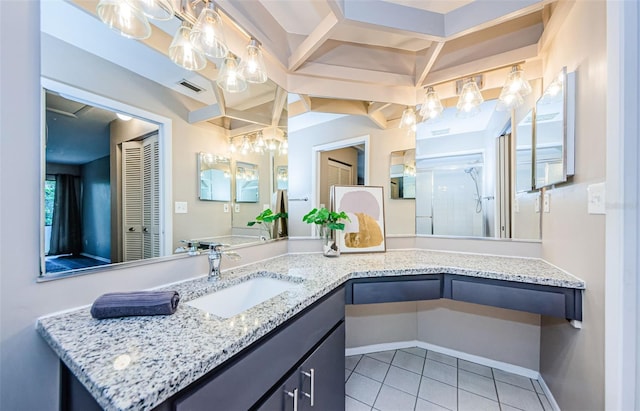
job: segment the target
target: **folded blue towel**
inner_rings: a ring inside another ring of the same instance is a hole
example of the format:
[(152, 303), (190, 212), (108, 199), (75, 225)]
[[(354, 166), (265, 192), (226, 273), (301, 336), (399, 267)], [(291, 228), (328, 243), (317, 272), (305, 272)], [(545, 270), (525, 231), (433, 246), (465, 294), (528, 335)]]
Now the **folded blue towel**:
[(95, 300), (91, 308), (91, 315), (97, 319), (132, 316), (170, 315), (176, 311), (180, 297), (176, 291), (139, 291), (137, 292), (129, 292), (109, 293), (102, 295)]

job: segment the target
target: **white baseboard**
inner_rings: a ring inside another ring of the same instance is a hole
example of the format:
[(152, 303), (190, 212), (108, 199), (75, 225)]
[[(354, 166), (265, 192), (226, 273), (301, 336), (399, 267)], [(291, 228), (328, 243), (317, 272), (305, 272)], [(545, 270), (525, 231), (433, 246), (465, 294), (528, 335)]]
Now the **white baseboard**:
[(479, 356), (416, 340), (411, 341), (405, 341), (375, 344), (357, 347), (348, 348), (344, 351), (346, 356), (359, 355), (382, 351), (392, 350), (415, 347), (423, 348), (427, 350), (449, 355), (454, 357), (511, 373), (537, 380), (540, 382), (542, 388), (554, 411), (561, 411), (549, 388), (538, 371), (515, 365)]

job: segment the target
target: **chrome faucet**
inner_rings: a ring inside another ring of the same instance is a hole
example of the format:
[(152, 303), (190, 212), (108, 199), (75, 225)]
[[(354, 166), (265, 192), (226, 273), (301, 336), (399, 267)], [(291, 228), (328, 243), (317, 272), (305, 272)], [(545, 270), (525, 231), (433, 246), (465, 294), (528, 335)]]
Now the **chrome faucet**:
[(218, 279), (220, 275), (220, 268), (222, 257), (223, 252), (221, 250), (222, 244), (211, 243), (213, 244), (209, 244), (209, 251), (208, 256), (209, 268), (208, 279), (213, 280)]

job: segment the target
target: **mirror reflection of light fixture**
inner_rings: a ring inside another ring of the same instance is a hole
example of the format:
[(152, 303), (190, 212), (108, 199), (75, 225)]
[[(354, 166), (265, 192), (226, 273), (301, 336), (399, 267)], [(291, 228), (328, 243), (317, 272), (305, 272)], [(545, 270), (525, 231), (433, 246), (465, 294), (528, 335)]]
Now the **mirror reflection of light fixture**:
[(117, 32), (124, 37), (141, 40), (150, 37), (151, 33), (151, 27), (145, 15), (138, 9), (134, 7), (126, 0), (100, 0), (97, 6), (97, 13), (100, 20), (110, 28)]
[(498, 110), (508, 110), (519, 107), (524, 101), (523, 97), (524, 97), (531, 93), (532, 89), (529, 83), (524, 76), (524, 72), (519, 65), (514, 65), (511, 70), (500, 93), (498, 104), (496, 108)]
[(116, 115), (120, 120), (125, 121), (129, 121), (133, 118), (131, 116), (120, 113), (116, 113)]
[(190, 37), (191, 42), (203, 52), (207, 56), (211, 58), (223, 58), (227, 55), (228, 51), (224, 35), (222, 22), (218, 13), (216, 12), (213, 1), (209, 1), (207, 5), (201, 12), (191, 32)]
[(288, 153), (288, 141), (286, 137), (285, 139), (281, 141), (279, 146), (278, 153), (280, 155), (287, 155)]
[(206, 58), (202, 52), (194, 46), (190, 40), (191, 27), (188, 22), (183, 21), (181, 26), (176, 33), (169, 48), (169, 56), (174, 63), (188, 70), (195, 71), (201, 70), (206, 67), (207, 62)]
[(240, 152), (242, 155), (246, 155), (250, 152), (252, 151), (252, 147), (251, 142), (250, 142), (248, 137), (246, 136), (244, 136), (240, 147)]
[(171, 0), (126, 0), (131, 6), (140, 10), (146, 17), (157, 20), (163, 21), (170, 20), (174, 14), (174, 9)]
[(267, 75), (263, 56), (258, 41), (252, 38), (247, 46), (239, 68), (246, 81), (252, 83), (265, 83), (267, 80)]
[(400, 128), (406, 128), (412, 131), (416, 131), (416, 114), (413, 108), (409, 107), (407, 107), (403, 112), (402, 117), (400, 123)]
[(482, 95), (474, 78), (467, 78), (464, 82), (456, 107), (457, 107), (457, 116), (462, 117), (470, 117), (480, 112), (479, 106), (484, 102)]
[(219, 87), (230, 93), (237, 93), (245, 91), (247, 87), (247, 83), (245, 79), (239, 71), (238, 64), (234, 55), (229, 52), (223, 62), (216, 81)]
[(426, 120), (430, 120), (435, 118), (439, 116), (443, 111), (443, 106), (437, 93), (432, 86), (427, 88), (424, 101), (420, 110), (420, 115)]
[(267, 146), (267, 150), (272, 153), (274, 153), (277, 149), (277, 140), (272, 138), (271, 140), (270, 138), (266, 144)]

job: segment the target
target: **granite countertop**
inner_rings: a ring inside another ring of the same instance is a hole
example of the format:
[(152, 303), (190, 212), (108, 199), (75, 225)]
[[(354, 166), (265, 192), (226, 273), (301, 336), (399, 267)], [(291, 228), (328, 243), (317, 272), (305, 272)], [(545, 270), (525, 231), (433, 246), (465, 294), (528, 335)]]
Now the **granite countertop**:
[[(93, 395), (101, 406), (108, 410), (149, 410), (175, 394), (349, 279), (366, 277), (445, 273), (571, 288), (584, 289), (585, 282), (539, 259), (503, 257), (471, 254), (411, 250), (369, 254), (344, 254), (338, 258), (327, 258), (319, 254), (290, 254), (223, 272), (219, 280), (211, 281), (201, 277), (167, 287), (180, 293), (181, 302), (175, 315), (98, 320), (92, 318), (87, 307), (62, 314), (40, 318), (37, 323), (37, 330), (75, 375)], [(192, 299), (252, 278), (264, 276), (288, 280), (297, 283), (296, 287), (228, 319), (220, 318), (183, 303)]]

